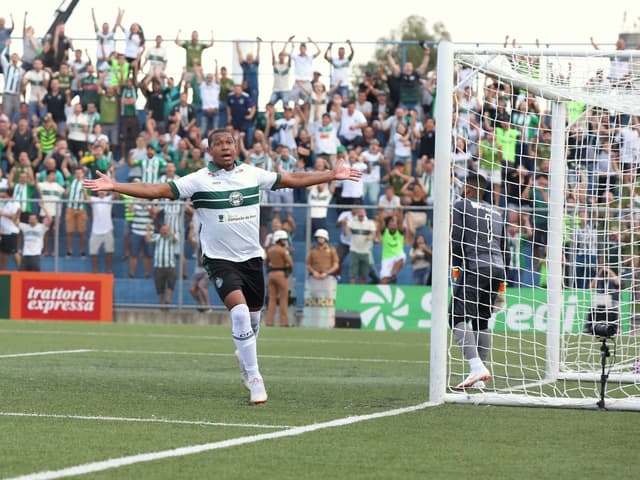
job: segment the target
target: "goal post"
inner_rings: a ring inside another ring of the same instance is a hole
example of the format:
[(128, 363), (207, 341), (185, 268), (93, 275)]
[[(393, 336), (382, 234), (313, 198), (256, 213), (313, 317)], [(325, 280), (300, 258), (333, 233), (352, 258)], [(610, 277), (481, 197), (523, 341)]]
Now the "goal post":
[[(640, 410), (640, 213), (640, 97), (640, 50), (615, 51), (532, 49), (482, 49), (442, 42), (438, 45), (434, 195), (430, 373), (430, 400), (435, 403), (450, 402), (462, 403)], [(503, 217), (511, 253), (505, 309), (492, 315), (488, 325), (492, 344), (485, 362), (492, 378), (479, 388), (454, 389), (471, 371), (449, 328), (448, 304), (451, 293), (451, 210), (469, 171), (479, 171), (488, 179), (487, 203)]]

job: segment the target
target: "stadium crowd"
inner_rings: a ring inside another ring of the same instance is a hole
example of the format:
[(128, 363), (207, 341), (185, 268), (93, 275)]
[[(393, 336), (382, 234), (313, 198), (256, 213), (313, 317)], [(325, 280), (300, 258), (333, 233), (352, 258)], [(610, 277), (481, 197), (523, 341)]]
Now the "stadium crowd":
[[(53, 35), (39, 38), (24, 17), (21, 55), (14, 52), (15, 20), (0, 18), (0, 53), (3, 83), (0, 117), (0, 191), (3, 197), (1, 220), (0, 269), (7, 267), (7, 256), (19, 257), (22, 225), (42, 223), (42, 256), (57, 254), (48, 241), (57, 218), (64, 218), (66, 256), (93, 256), (92, 270), (98, 271), (96, 257), (102, 245), (107, 255), (106, 271), (111, 271), (113, 250), (111, 196), (92, 197), (82, 187), (82, 180), (100, 173), (125, 176), (129, 181), (162, 182), (199, 170), (208, 163), (207, 133), (219, 127), (231, 131), (240, 146), (241, 161), (276, 172), (331, 169), (339, 158), (363, 172), (362, 180), (315, 186), (305, 190), (277, 190), (263, 197), (261, 241), (268, 252), (275, 231), (288, 231), (290, 246), (297, 227), (292, 204), (310, 206), (312, 231), (331, 231), (341, 265), (353, 249), (349, 271), (339, 270), (340, 281), (396, 283), (400, 272), (410, 270), (417, 285), (430, 283), (432, 179), (434, 166), (436, 73), (429, 69), (432, 51), (426, 44), (421, 64), (399, 64), (390, 50), (377, 68), (358, 77), (350, 70), (356, 53), (349, 39), (339, 48), (329, 43), (323, 51), (311, 38), (266, 46), (259, 36), (251, 53), (235, 45), (243, 80), (234, 82), (225, 66), (202, 64), (203, 51), (214, 46), (213, 36), (204, 42), (195, 30), (186, 41), (177, 34), (174, 42), (186, 52), (181, 78), (167, 76), (167, 52), (160, 34), (151, 40), (138, 22), (124, 24), (124, 10), (118, 10), (115, 23), (99, 23), (93, 18), (97, 44), (93, 55), (76, 47), (61, 23)], [(548, 180), (551, 137), (550, 114), (533, 94), (491, 78), (479, 86), (468, 67), (457, 71), (452, 143), (452, 195), (459, 196), (467, 173), (477, 171), (489, 181), (487, 200), (502, 209), (507, 219), (512, 262), (508, 274), (512, 286), (544, 284), (547, 236)], [(567, 284), (588, 288), (602, 267), (639, 263), (625, 215), (604, 219), (598, 206), (619, 204), (618, 213), (637, 204), (636, 168), (640, 157), (640, 128), (637, 117), (619, 115), (573, 102), (569, 104), (571, 125), (567, 150), (568, 186), (566, 232)], [(145, 277), (155, 268), (175, 268), (181, 242), (194, 236), (193, 209), (171, 201), (147, 203), (125, 198), (125, 250), (131, 278), (136, 275), (138, 255), (142, 254)], [(592, 87), (631, 85), (631, 65), (626, 73), (618, 64), (617, 79), (595, 71)], [(265, 88), (259, 73), (265, 52), (274, 77), (268, 103), (259, 109), (259, 92)], [(513, 61), (534, 76), (540, 74), (534, 58), (521, 56)], [(179, 243), (161, 255), (150, 245), (175, 237)], [(614, 265), (607, 244), (628, 246)], [(332, 74), (325, 81), (314, 66), (318, 62), (329, 62)], [(374, 243), (380, 243), (381, 259), (373, 259)], [(74, 234), (79, 236), (79, 251), (74, 252)], [(145, 98), (142, 113), (138, 108), (140, 96)], [(174, 275), (164, 275), (169, 286)], [(567, 80), (558, 74), (554, 82)]]

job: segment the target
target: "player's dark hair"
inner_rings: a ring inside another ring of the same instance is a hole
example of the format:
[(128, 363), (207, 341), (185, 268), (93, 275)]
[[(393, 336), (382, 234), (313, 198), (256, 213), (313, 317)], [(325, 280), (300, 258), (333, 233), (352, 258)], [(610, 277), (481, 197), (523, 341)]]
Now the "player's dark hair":
[[(227, 130), (218, 128), (214, 130), (209, 134), (208, 139), (208, 143), (210, 147), (213, 143), (213, 140), (215, 136), (222, 134), (228, 135), (232, 137), (233, 139), (233, 135), (228, 131)], [(235, 138), (234, 141), (235, 143)]]
[(480, 193), (484, 193), (486, 191), (487, 183), (485, 178), (483, 175), (473, 172), (475, 173), (471, 173), (466, 177), (465, 184), (468, 187), (472, 187)]

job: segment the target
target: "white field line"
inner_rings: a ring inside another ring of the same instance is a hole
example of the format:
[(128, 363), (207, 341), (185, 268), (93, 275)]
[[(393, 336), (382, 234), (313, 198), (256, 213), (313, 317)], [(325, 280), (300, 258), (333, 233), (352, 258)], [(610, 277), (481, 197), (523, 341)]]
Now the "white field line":
[(370, 420), (400, 415), (421, 410), (436, 405), (430, 401), (417, 405), (365, 415), (352, 416), (325, 422), (296, 427), (275, 432), (253, 435), (204, 444), (181, 447), (173, 449), (128, 456), (78, 465), (53, 471), (43, 471), (6, 479), (4, 480), (50, 480), (104, 471), (110, 469), (146, 462), (189, 455), (268, 440), (296, 436), (324, 429), (344, 426)]
[(36, 352), (32, 352), (12, 354), (4, 354), (0, 355), (0, 358), (9, 358), (28, 357), (49, 355), (66, 354), (81, 353), (85, 353), (95, 351), (90, 349), (77, 349), (73, 350), (48, 351)]
[[(19, 329), (4, 329), (0, 328), (0, 332), (20, 334), (44, 334), (78, 336), (105, 337), (117, 337), (175, 339), (186, 339), (205, 340), (228, 341), (232, 336), (196, 335), (189, 335), (146, 333), (93, 332), (81, 332), (62, 330), (41, 330)], [(398, 342), (385, 342), (354, 340), (307, 339), (289, 338), (266, 338), (262, 335), (260, 341), (283, 343), (318, 343), (325, 344), (374, 345), (401, 346), (416, 346), (416, 343)]]
[[(417, 364), (429, 364), (427, 360), (382, 359), (364, 358), (325, 357), (315, 356), (276, 355), (259, 355), (259, 358), (290, 360), (328, 361), (345, 362), (345, 361), (371, 363), (394, 363)], [(197, 352), (158, 351), (132, 350), (106, 349), (93, 349), (92, 352), (130, 354), (155, 355), (173, 355), (196, 356), (203, 356), (224, 357), (233, 356), (233, 354), (225, 353)]]
[(184, 425), (234, 427), (255, 428), (274, 429), (280, 429), (291, 428), (290, 426), (282, 425), (248, 424), (240, 423), (230, 423), (216, 422), (180, 420), (157, 418), (132, 418), (122, 417), (100, 416), (69, 415), (59, 414), (30, 413), (10, 412), (0, 412), (0, 417), (30, 417), (80, 420), (118, 422), (145, 423), (155, 423)]

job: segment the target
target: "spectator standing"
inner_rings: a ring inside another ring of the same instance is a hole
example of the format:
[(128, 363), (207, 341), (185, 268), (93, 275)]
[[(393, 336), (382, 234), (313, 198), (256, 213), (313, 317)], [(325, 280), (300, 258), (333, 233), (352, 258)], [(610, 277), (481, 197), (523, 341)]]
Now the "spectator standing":
[(165, 168), (167, 163), (163, 156), (157, 154), (153, 145), (149, 143), (146, 148), (146, 157), (130, 158), (129, 165), (132, 167), (138, 166), (141, 170), (141, 181), (149, 183), (159, 183), (161, 173)]
[(350, 262), (349, 275), (351, 284), (366, 284), (371, 269), (372, 259), (373, 242), (376, 237), (377, 229), (375, 222), (367, 218), (365, 208), (356, 208), (352, 217), (345, 225), (345, 234), (350, 236), (351, 240), (350, 245)]
[[(361, 205), (363, 201), (364, 182), (361, 176), (358, 181), (354, 181), (342, 182), (342, 186), (340, 194), (340, 203), (344, 205)], [(358, 154), (356, 150), (351, 150), (348, 155), (349, 166), (353, 169), (363, 173), (367, 170), (367, 167)]]
[[(109, 147), (112, 154), (115, 154), (115, 150), (119, 140), (119, 100), (117, 88), (112, 86), (103, 87), (104, 73), (98, 83), (98, 103), (100, 115), (100, 122), (103, 133), (109, 138)], [(121, 157), (120, 160), (123, 161), (125, 157)]]
[(42, 102), (47, 93), (50, 79), (50, 74), (43, 69), (42, 59), (34, 59), (32, 69), (26, 72), (23, 78), (23, 88), (28, 87), (29, 94), (27, 99), (29, 111), (29, 120), (36, 116), (41, 120), (44, 119), (47, 112)]
[(147, 69), (146, 76), (153, 77), (162, 78), (165, 76), (165, 72), (168, 61), (168, 57), (166, 49), (163, 45), (163, 37), (160, 35), (156, 35), (154, 46), (148, 49), (145, 58), (142, 69), (148, 64), (149, 68)]
[(67, 117), (67, 124), (66, 122), (67, 133), (66, 137), (70, 151), (77, 158), (82, 158), (87, 150), (87, 142), (89, 131), (89, 122), (87, 116), (83, 111), (83, 107), (80, 103), (76, 103), (73, 107), (73, 113)]
[(50, 113), (47, 113), (42, 120), (42, 125), (38, 126), (36, 130), (36, 145), (40, 155), (44, 157), (48, 155), (53, 150), (57, 140), (58, 134), (55, 121)]
[(308, 106), (309, 98), (307, 93), (313, 90), (311, 82), (313, 75), (313, 68), (312, 64), (314, 59), (321, 54), (320, 48), (309, 37), (308, 42), (315, 46), (316, 52), (310, 56), (307, 51), (307, 43), (301, 42), (299, 46), (299, 52), (291, 56), (294, 66), (294, 77), (295, 81), (291, 93), (290, 99), (296, 104), (301, 101), (305, 106), (305, 110), (308, 111)]
[(121, 158), (125, 158), (126, 152), (133, 147), (136, 138), (140, 130), (137, 114), (136, 104), (138, 96), (137, 87), (134, 82), (134, 78), (128, 77), (125, 84), (120, 89), (120, 116), (119, 120), (121, 147)]
[(20, 228), (23, 237), (22, 256), (20, 266), (22, 271), (40, 271), (40, 263), (43, 246), (43, 241), (45, 233), (49, 229), (50, 219), (44, 216), (43, 223), (38, 222), (38, 217), (35, 213), (31, 213), (28, 218), (28, 223), (20, 223)]
[(322, 115), (321, 124), (314, 127), (312, 147), (316, 157), (328, 161), (330, 165), (335, 165), (337, 157), (337, 150), (340, 145), (340, 141), (337, 135), (338, 130), (335, 124), (331, 121), (331, 117), (329, 113), (323, 113)]
[(242, 91), (242, 85), (236, 83), (233, 88), (233, 92), (227, 97), (227, 111), (228, 123), (232, 125), (235, 130), (245, 133), (244, 142), (245, 147), (248, 147), (253, 141), (254, 124), (256, 112), (256, 105), (252, 98), (246, 93)]
[(355, 147), (359, 145), (363, 134), (362, 130), (368, 125), (366, 118), (360, 111), (356, 110), (355, 101), (348, 101), (346, 108), (343, 107), (340, 122), (340, 127), (338, 137), (342, 145), (346, 147)]
[(73, 254), (73, 234), (77, 232), (80, 239), (80, 245), (81, 257), (85, 258), (87, 217), (87, 213), (85, 201), (89, 199), (83, 186), (83, 182), (85, 177), (85, 170), (81, 167), (77, 167), (74, 171), (74, 176), (70, 179), (65, 194), (67, 198), (67, 206), (65, 214), (66, 230), (67, 258), (71, 258)]
[(116, 45), (115, 38), (115, 33), (118, 25), (120, 24), (122, 15), (125, 12), (119, 8), (115, 23), (110, 27), (108, 23), (104, 22), (100, 29), (96, 20), (94, 9), (91, 9), (93, 23), (97, 41), (96, 50), (96, 67), (99, 72), (109, 70), (109, 62), (112, 54), (114, 53)]
[(129, 278), (135, 278), (138, 260), (142, 253), (144, 272), (144, 278), (150, 278), (153, 253), (152, 255), (151, 243), (147, 241), (147, 234), (150, 234), (153, 226), (153, 214), (155, 211), (151, 203), (147, 201), (133, 201), (130, 205), (133, 214), (133, 218), (131, 226), (129, 268)]
[(415, 238), (414, 242), (409, 252), (409, 256), (413, 270), (413, 279), (415, 285), (431, 285), (431, 267), (432, 249), (426, 242), (425, 236), (419, 233)]
[[(125, 41), (124, 54), (126, 59), (132, 70), (132, 74), (134, 81), (138, 78), (138, 73), (141, 62), (140, 61), (145, 49), (145, 38), (143, 30), (139, 23), (132, 23), (129, 28), (125, 29), (122, 25), (122, 21), (118, 24), (122, 30), (125, 36)], [(120, 19), (122, 20), (122, 15)]]
[(112, 261), (114, 249), (114, 242), (112, 214), (112, 201), (113, 195), (103, 192), (97, 192), (97, 195), (91, 196), (90, 201), (92, 216), (91, 229), (89, 241), (89, 254), (91, 255), (92, 269), (93, 273), (98, 273), (98, 255), (101, 248), (104, 249), (106, 268), (106, 273), (112, 273)]
[[(43, 254), (45, 257), (49, 255), (49, 238), (55, 226), (57, 218), (61, 215), (62, 209), (62, 198), (66, 189), (56, 180), (56, 170), (47, 170), (46, 173), (45, 181), (37, 183), (37, 189), (41, 198), (40, 205), (40, 215), (42, 219), (46, 218), (49, 220), (45, 223), (47, 226), (43, 241)], [(54, 249), (53, 256), (58, 255)]]
[[(20, 169), (21, 166), (15, 167), (11, 171), (15, 170), (14, 174), (9, 176), (9, 182), (13, 189), (13, 199), (19, 203), (21, 214), (21, 222), (27, 223), (29, 214), (34, 211), (33, 201), (36, 189), (36, 182), (34, 177), (33, 170), (28, 164), (26, 169)], [(21, 156), (24, 161), (22, 165), (28, 162), (28, 158), (24, 152)], [(17, 175), (17, 181), (14, 181)]]
[(197, 84), (199, 89), (202, 102), (202, 120), (200, 126), (204, 138), (210, 131), (218, 128), (220, 103), (219, 101), (220, 91), (220, 86), (218, 82), (218, 69), (216, 60), (215, 65), (215, 73), (208, 73), (203, 77), (203, 72), (202, 67), (198, 67), (195, 71)]
[(2, 104), (3, 112), (10, 120), (14, 114), (18, 113), (20, 108), (20, 98), (24, 73), (22, 69), (19, 65), (20, 58), (17, 53), (12, 53), (9, 60), (7, 60), (11, 39), (6, 39), (4, 48), (0, 52), (0, 64), (2, 67), (4, 81), (4, 85), (2, 99)]
[(295, 152), (297, 148), (296, 139), (298, 132), (298, 122), (293, 113), (293, 109), (287, 106), (284, 109), (283, 117), (275, 121), (275, 127), (277, 134), (277, 144), (287, 146), (290, 152)]
[(7, 264), (7, 257), (11, 255), (14, 259), (16, 269), (20, 269), (21, 257), (18, 248), (18, 238), (20, 231), (19, 227), (21, 212), (19, 204), (13, 197), (13, 188), (9, 185), (5, 191), (0, 190), (0, 270), (6, 270)]
[[(9, 27), (6, 26), (6, 22), (4, 17), (0, 17), (0, 51), (4, 49), (5, 46), (7, 46), (7, 41), (10, 41), (15, 25), (14, 19), (12, 14), (10, 14), (11, 26)], [(7, 59), (9, 52), (7, 50)], [(4, 70), (0, 70), (0, 71), (4, 73)]]
[(331, 65), (331, 79), (330, 86), (335, 89), (336, 92), (344, 98), (349, 98), (350, 70), (350, 65), (354, 56), (354, 51), (351, 41), (347, 39), (346, 42), (350, 51), (347, 57), (345, 47), (339, 47), (337, 57), (333, 57), (331, 54), (333, 43), (330, 42), (324, 55), (324, 59)]
[(328, 230), (327, 219), (328, 210), (327, 205), (329, 205), (333, 196), (333, 190), (332, 186), (325, 184), (318, 184), (308, 188), (308, 204), (310, 208), (311, 226), (311, 232), (315, 232), (319, 229), (323, 229)]
[(256, 52), (255, 56), (251, 53), (243, 54), (239, 42), (235, 41), (236, 50), (238, 61), (242, 70), (242, 82), (243, 90), (248, 93), (257, 106), (259, 99), (259, 78), (260, 48), (263, 39), (258, 36), (256, 39)]
[(396, 215), (387, 217), (381, 230), (380, 234), (382, 249), (382, 256), (380, 276), (382, 284), (396, 283), (398, 274), (403, 267), (405, 262), (404, 243), (404, 230), (402, 223)]
[(579, 223), (576, 228), (572, 231), (570, 248), (575, 264), (575, 278), (573, 283), (575, 287), (580, 289), (589, 288), (597, 272), (598, 234), (586, 208), (582, 208), (579, 213)]
[(154, 273), (154, 281), (159, 300), (159, 304), (163, 305), (170, 304), (177, 277), (177, 271), (175, 261), (175, 246), (177, 239), (175, 235), (170, 229), (169, 224), (163, 224), (160, 228), (159, 233), (152, 233), (152, 224), (146, 224), (146, 242), (155, 244), (153, 259)]
[[(274, 215), (279, 216), (281, 211), (284, 210), (287, 218), (294, 224), (293, 216), (293, 212), (294, 194), (292, 188), (281, 188), (281, 189), (269, 191), (269, 203), (274, 205), (272, 211)], [(284, 174), (293, 172), (296, 166), (296, 159), (290, 152), (289, 147), (282, 146), (280, 150), (280, 155), (275, 159), (273, 171), (279, 174)]]
[(180, 39), (181, 30), (179, 29), (174, 43), (185, 50), (186, 56), (185, 66), (186, 72), (183, 79), (184, 82), (189, 83), (195, 71), (195, 66), (202, 66), (202, 57), (204, 50), (213, 46), (214, 42), (213, 31), (211, 33), (211, 39), (209, 43), (200, 42), (199, 38), (199, 34), (197, 30), (192, 31), (190, 40), (186, 42)]
[(379, 142), (376, 138), (369, 143), (369, 148), (363, 151), (361, 155), (362, 160), (367, 167), (362, 176), (363, 186), (363, 195), (364, 203), (368, 205), (376, 205), (379, 199), (380, 195), (381, 169), (383, 167), (385, 160), (381, 150)]
[[(274, 48), (274, 41), (271, 42), (272, 63), (274, 80), (272, 92), (269, 103), (275, 105), (279, 100), (283, 102), (283, 107), (288, 105), (291, 90), (289, 82), (291, 66), (292, 66), (291, 55), (293, 48), (293, 41), (294, 36), (291, 36), (283, 46), (276, 59)], [(290, 46), (290, 51), (287, 53), (287, 46)]]
[(420, 113), (422, 110), (421, 105), (422, 103), (420, 86), (421, 82), (420, 76), (424, 74), (428, 65), (430, 57), (430, 47), (424, 46), (424, 56), (422, 62), (416, 69), (411, 62), (405, 62), (402, 69), (395, 61), (389, 50), (387, 53), (387, 59), (392, 70), (391, 75), (397, 83), (398, 87), (399, 103), (397, 105), (407, 110), (414, 110)]
[(228, 105), (228, 97), (233, 92), (234, 80), (228, 76), (227, 68), (223, 66), (220, 69), (220, 76), (219, 80), (220, 88), (220, 93), (219, 97), (220, 105), (220, 111), (219, 128), (225, 128), (229, 122), (229, 116), (227, 107)]
[(208, 288), (210, 281), (202, 260), (202, 252), (198, 241), (196, 232), (199, 230), (200, 222), (197, 213), (190, 225), (188, 236), (189, 240), (196, 251), (196, 261), (194, 267), (194, 271), (189, 280), (189, 291), (196, 302), (199, 306), (197, 311), (204, 312), (210, 311), (210, 298)]

